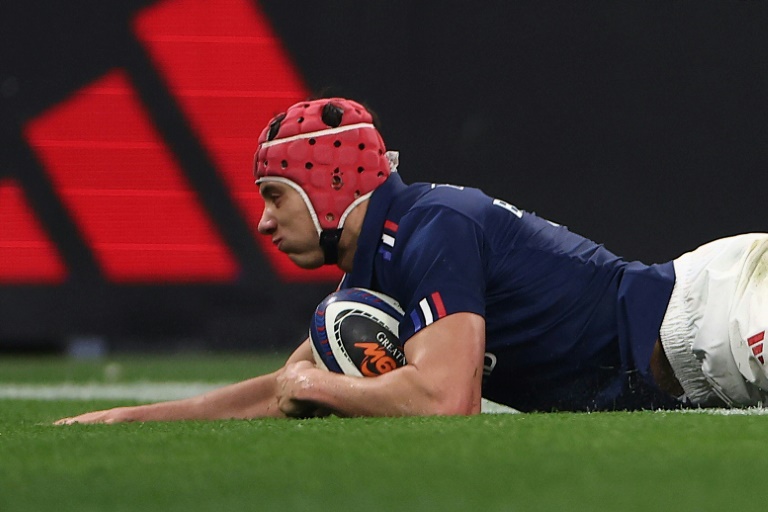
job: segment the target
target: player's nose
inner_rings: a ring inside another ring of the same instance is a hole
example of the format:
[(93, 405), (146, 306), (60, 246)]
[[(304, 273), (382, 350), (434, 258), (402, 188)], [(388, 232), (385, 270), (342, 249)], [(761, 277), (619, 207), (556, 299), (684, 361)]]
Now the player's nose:
[(265, 208), (258, 224), (258, 229), (259, 233), (266, 235), (273, 234), (277, 226), (277, 223), (274, 217), (269, 211), (269, 208)]

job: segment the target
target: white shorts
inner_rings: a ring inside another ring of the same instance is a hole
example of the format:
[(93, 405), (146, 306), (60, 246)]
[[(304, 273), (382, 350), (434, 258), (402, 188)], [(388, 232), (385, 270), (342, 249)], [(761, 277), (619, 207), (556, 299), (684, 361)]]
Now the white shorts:
[(768, 367), (764, 364), (768, 356), (768, 339), (764, 340), (768, 326), (768, 234), (754, 233), (714, 241), (683, 255), (674, 261), (676, 281), (660, 331), (661, 340), (668, 359), (689, 400), (697, 405), (739, 407), (768, 405)]

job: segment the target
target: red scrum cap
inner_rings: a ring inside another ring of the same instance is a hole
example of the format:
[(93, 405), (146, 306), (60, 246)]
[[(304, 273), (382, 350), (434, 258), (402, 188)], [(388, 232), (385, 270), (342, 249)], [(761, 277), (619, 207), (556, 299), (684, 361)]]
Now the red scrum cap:
[(395, 164), (396, 157), (387, 154), (383, 140), (373, 123), (373, 116), (359, 103), (344, 98), (326, 98), (294, 104), (286, 112), (275, 117), (261, 133), (254, 159), (254, 173), (257, 184), (269, 181), (277, 181), (287, 184), (297, 190), (305, 201), (321, 239), (321, 244), (326, 252), (326, 263), (335, 263), (337, 243), (347, 215), (390, 175), (390, 157)]
[(298, 186), (304, 194), (318, 230), (341, 228), (351, 206), (356, 205), (389, 177), (390, 169), (383, 140), (374, 125), (372, 116), (360, 103), (340, 98), (328, 98), (297, 103), (285, 112), (275, 117), (260, 135), (254, 163), (256, 182), (289, 180), (291, 186)]

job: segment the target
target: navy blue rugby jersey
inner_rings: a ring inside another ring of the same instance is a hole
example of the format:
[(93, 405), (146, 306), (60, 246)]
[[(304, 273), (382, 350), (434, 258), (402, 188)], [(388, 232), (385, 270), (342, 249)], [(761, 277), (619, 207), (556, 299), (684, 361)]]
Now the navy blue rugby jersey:
[(675, 280), (672, 262), (650, 266), (621, 259), (603, 247), (562, 227), (473, 188), (423, 183), (407, 185), (394, 173), (371, 197), (359, 241), (352, 272), (343, 279), (342, 288), (360, 287), (378, 290), (398, 300), (406, 312), (399, 334), (404, 343), (420, 330), (448, 314), (471, 311), (486, 318), (486, 340), (483, 397), (522, 410), (605, 410), (674, 407), (678, 402), (653, 386), (648, 364)]

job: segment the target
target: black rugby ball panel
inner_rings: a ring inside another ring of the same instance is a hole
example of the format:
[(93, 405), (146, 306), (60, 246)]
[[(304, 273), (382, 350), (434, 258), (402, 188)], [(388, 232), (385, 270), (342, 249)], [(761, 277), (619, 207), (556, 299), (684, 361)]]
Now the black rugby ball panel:
[(385, 373), (405, 364), (405, 356), (402, 350), (400, 342), (396, 335), (385, 326), (367, 316), (352, 312), (344, 317), (339, 326), (339, 336), (355, 366), (360, 370), (363, 376), (373, 376)]

